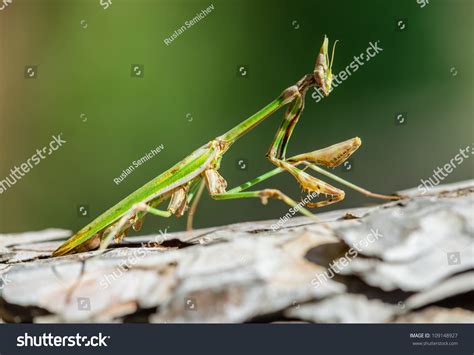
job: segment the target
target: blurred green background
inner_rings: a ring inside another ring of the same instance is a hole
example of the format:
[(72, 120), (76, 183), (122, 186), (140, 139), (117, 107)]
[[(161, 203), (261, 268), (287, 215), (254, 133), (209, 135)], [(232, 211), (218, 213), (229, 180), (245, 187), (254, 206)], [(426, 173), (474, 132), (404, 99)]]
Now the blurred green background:
[[(262, 107), (313, 68), (315, 57), (325, 33), (332, 40), (339, 39), (333, 70), (338, 72), (377, 39), (383, 51), (352, 75), (327, 98), (318, 103), (307, 94), (305, 111), (290, 141), (288, 154), (303, 153), (356, 136), (362, 137), (363, 145), (353, 157), (351, 171), (335, 170), (343, 177), (379, 193), (388, 193), (418, 185), (421, 178), (429, 178), (435, 168), (448, 162), (460, 149), (474, 142), (473, 109), (473, 0), (432, 1), (422, 9), (416, 0), (396, 1), (272, 1), (228, 0), (184, 1), (116, 0), (106, 9), (96, 0), (14, 0), (0, 14), (0, 180), (50, 141), (52, 135), (62, 132), (67, 143), (0, 196), (0, 232), (16, 232), (55, 227), (77, 229), (207, 141), (229, 129)], [(223, 160), (221, 172), (231, 188), (272, 168), (264, 157), (282, 117), (279, 112), (233, 146)], [(265, 207), (256, 200), (213, 201), (205, 195), (195, 218), (195, 228), (252, 220), (276, 219), (287, 212), (287, 205), (273, 201)], [(163, 152), (138, 168), (118, 186), (112, 180), (132, 163), (160, 144), (164, 145)], [(297, 199), (302, 193), (293, 178), (282, 174), (261, 185), (279, 188)], [(184, 229), (185, 220), (148, 218), (141, 233), (150, 233), (167, 226), (173, 231)], [(212, 4), (215, 10), (168, 45), (162, 41), (198, 13)], [(320, 210), (364, 205), (375, 202), (346, 189), (346, 201)], [(458, 167), (445, 181), (454, 182), (473, 177), (473, 157)], [(138, 79), (131, 76), (131, 64), (144, 64), (144, 76)], [(38, 70), (36, 79), (24, 79), (25, 65), (36, 65)], [(395, 115), (406, 112), (406, 125), (396, 125)], [(77, 214), (79, 205), (88, 205), (88, 217)], [(239, 65), (247, 66), (248, 76), (239, 77)], [(246, 160), (246, 170), (239, 167), (238, 160)], [(401, 19), (405, 25), (403, 31), (396, 25)]]

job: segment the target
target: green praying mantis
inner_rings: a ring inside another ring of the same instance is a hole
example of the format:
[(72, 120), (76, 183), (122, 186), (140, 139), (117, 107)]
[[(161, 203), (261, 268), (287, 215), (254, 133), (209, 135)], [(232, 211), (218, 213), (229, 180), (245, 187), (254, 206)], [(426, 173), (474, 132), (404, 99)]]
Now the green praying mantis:
[[(328, 54), (328, 39), (326, 35), (318, 55), (313, 73), (305, 75), (295, 84), (287, 88), (275, 99), (259, 111), (225, 133), (202, 146), (185, 158), (117, 203), (79, 231), (53, 252), (53, 257), (97, 249), (99, 253), (104, 251), (113, 240), (120, 241), (130, 228), (139, 230), (147, 213), (167, 218), (173, 215), (179, 217), (188, 212), (187, 228), (191, 230), (193, 217), (204, 188), (207, 187), (211, 197), (216, 200), (224, 200), (246, 198), (260, 198), (265, 205), (269, 198), (278, 199), (295, 208), (302, 214), (314, 218), (311, 212), (279, 190), (270, 188), (248, 191), (249, 188), (278, 174), (286, 171), (294, 177), (305, 191), (325, 196), (325, 200), (305, 203), (304, 206), (314, 208), (328, 205), (342, 200), (345, 195), (343, 191), (307, 173), (308, 169), (332, 179), (367, 196), (388, 200), (396, 200), (400, 197), (376, 194), (351, 183), (319, 167), (323, 166), (333, 168), (342, 163), (357, 150), (362, 141), (357, 137), (314, 151), (286, 158), (286, 151), (290, 137), (304, 109), (305, 96), (309, 88), (315, 86), (321, 90), (324, 96), (328, 96), (331, 90), (335, 42), (332, 50), (331, 61)], [(249, 132), (272, 114), (288, 104), (281, 123), (266, 155), (275, 168), (237, 187), (227, 190), (227, 182), (218, 172), (222, 158), (235, 141)], [(166, 210), (156, 208), (166, 200), (170, 200)]]

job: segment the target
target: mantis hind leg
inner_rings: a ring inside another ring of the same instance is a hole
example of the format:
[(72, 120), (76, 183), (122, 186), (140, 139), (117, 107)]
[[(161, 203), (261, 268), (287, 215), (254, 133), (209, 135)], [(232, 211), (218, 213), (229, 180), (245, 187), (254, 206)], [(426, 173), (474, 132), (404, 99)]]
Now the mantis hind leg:
[[(131, 226), (135, 230), (139, 230), (146, 214), (149, 213), (157, 216), (166, 218), (174, 215), (178, 217), (182, 216), (186, 211), (190, 202), (195, 196), (196, 190), (199, 185), (201, 178), (191, 180), (189, 183), (175, 189), (172, 194), (164, 197), (160, 197), (147, 203), (142, 202), (136, 204), (126, 213), (122, 216), (120, 220), (106, 229), (102, 234), (99, 250), (103, 251), (109, 246), (113, 239), (120, 241)], [(156, 208), (162, 201), (170, 196), (170, 201), (166, 211), (162, 210)]]
[(150, 213), (160, 217), (169, 217), (173, 215), (173, 213), (169, 211), (165, 211), (157, 209), (146, 204), (146, 203), (141, 202), (136, 204), (127, 212), (120, 218), (120, 220), (107, 229), (103, 234), (105, 237), (101, 240), (100, 245), (98, 250), (98, 254), (101, 254), (110, 244), (114, 238), (121, 237), (131, 225), (130, 222), (139, 213)]

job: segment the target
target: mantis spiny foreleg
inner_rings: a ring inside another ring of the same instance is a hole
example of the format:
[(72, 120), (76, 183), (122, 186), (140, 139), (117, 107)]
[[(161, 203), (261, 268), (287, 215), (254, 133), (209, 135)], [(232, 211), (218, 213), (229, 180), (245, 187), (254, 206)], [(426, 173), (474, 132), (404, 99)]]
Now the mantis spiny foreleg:
[(341, 142), (340, 142), (327, 147), (310, 152), (305, 153), (297, 155), (286, 160), (291, 163), (300, 162), (311, 162), (320, 165), (332, 168), (336, 167), (341, 164), (351, 156), (361, 145), (361, 141), (359, 137), (357, 137)]
[(294, 93), (293, 99), (285, 113), (283, 120), (269, 149), (267, 156), (272, 163), (293, 175), (303, 188), (308, 191), (325, 194), (330, 196), (327, 200), (314, 203), (308, 206), (315, 207), (319, 207), (342, 200), (344, 197), (344, 192), (306, 173), (285, 159), (286, 150), (290, 138), (296, 124), (304, 109), (304, 100), (308, 84), (304, 85), (310, 78), (305, 77), (296, 84), (297, 89)]

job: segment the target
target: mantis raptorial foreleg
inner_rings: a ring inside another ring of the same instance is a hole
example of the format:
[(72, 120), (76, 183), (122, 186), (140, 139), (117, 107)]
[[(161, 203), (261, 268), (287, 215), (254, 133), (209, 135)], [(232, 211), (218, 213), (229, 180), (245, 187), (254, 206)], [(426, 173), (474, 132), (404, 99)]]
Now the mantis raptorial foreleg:
[(307, 167), (340, 183), (352, 189), (365, 195), (365, 196), (388, 200), (398, 200), (399, 196), (390, 196), (374, 193), (347, 181), (325, 170), (318, 167), (317, 165), (321, 165), (332, 168), (336, 167), (341, 164), (347, 159), (359, 148), (362, 143), (359, 137), (354, 137), (354, 138), (332, 145), (328, 147), (310, 152), (297, 155), (287, 159), (288, 162), (297, 164), (303, 164)]
[(351, 156), (361, 145), (361, 141), (359, 137), (357, 137), (320, 149), (310, 152), (297, 155), (286, 160), (293, 163), (296, 162), (312, 162), (318, 165), (321, 165), (332, 168), (336, 167), (341, 164)]
[[(312, 192), (321, 193), (332, 196), (334, 196), (325, 201), (318, 202), (319, 206), (338, 201), (344, 198), (344, 194), (342, 190), (337, 189), (326, 183), (306, 173), (285, 159), (286, 150), (290, 138), (296, 124), (304, 108), (304, 98), (307, 88), (303, 88), (301, 93), (299, 90), (294, 94), (294, 99), (285, 113), (284, 118), (268, 151), (267, 156), (272, 163), (292, 174), (304, 189)], [(315, 203), (314, 207), (318, 206)]]
[[(286, 159), (286, 150), (292, 133), (304, 108), (304, 98), (307, 88), (301, 83), (304, 83), (305, 77), (296, 85), (297, 91), (292, 87), (286, 90), (293, 90), (292, 101), (285, 113), (284, 118), (279, 128), (267, 154), (270, 161), (277, 166), (291, 173), (305, 190), (311, 191), (321, 194), (330, 195), (327, 200), (306, 204), (310, 207), (321, 207), (343, 200), (345, 195), (344, 191), (336, 188), (308, 174), (295, 166), (303, 163), (312, 169), (318, 172), (325, 171), (310, 163), (314, 163), (330, 167), (336, 167), (347, 159), (350, 155), (356, 151), (361, 144), (360, 138), (356, 137), (319, 150), (302, 154)], [(333, 179), (340, 182), (344, 181), (344, 184), (368, 196), (372, 197), (392, 200), (398, 197), (375, 194), (368, 191), (335, 176), (331, 174)]]

